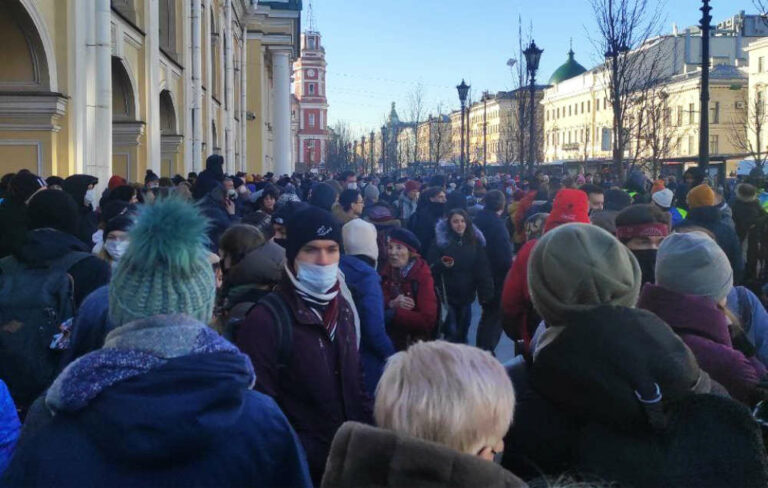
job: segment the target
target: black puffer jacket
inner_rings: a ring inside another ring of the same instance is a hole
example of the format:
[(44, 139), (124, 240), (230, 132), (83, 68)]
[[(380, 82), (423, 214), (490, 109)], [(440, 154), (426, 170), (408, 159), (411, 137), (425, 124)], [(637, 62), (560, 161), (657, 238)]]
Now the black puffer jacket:
[(692, 353), (665, 323), (649, 312), (629, 308), (603, 306), (575, 316), (547, 346), (540, 350), (528, 374), (520, 368), (512, 372), (518, 399), (513, 425), (507, 436), (503, 466), (529, 479), (544, 474), (558, 475), (567, 471), (589, 474), (606, 481), (634, 487), (683, 486), (731, 486), (748, 487), (767, 486), (768, 467), (759, 429), (747, 410), (724, 396), (723, 390), (699, 368)]
[(428, 200), (424, 200), (419, 202), (416, 212), (411, 218), (409, 225), (410, 229), (417, 237), (421, 244), (421, 252), (422, 256), (427, 256), (435, 237), (435, 227), (437, 223), (443, 216), (445, 209), (445, 204), (437, 202), (432, 202)]
[(72, 175), (66, 179), (63, 186), (63, 190), (72, 196), (78, 207), (78, 227), (76, 235), (81, 241), (87, 245), (89, 250), (93, 248), (92, 236), (97, 231), (98, 225), (98, 220), (93, 208), (85, 205), (84, 198), (89, 185), (94, 185), (98, 183), (98, 179), (90, 175)]
[(747, 202), (737, 199), (733, 205), (733, 219), (735, 223), (735, 229), (740, 242), (744, 241), (748, 232), (759, 220), (767, 215), (765, 211), (757, 200)]
[[(431, 267), (436, 286), (441, 287), (441, 278), (444, 282), (449, 303), (453, 305), (464, 305), (473, 302), (477, 294), (482, 304), (492, 301), (494, 286), (485, 249), (486, 241), (481, 231), (475, 227), (465, 232), (474, 232), (475, 240), (469, 243), (467, 238), (458, 238), (455, 233), (449, 230), (449, 225), (446, 219), (441, 219), (437, 224), (435, 230), (435, 240), (428, 255), (428, 262)], [(440, 259), (444, 256), (451, 256), (454, 260), (454, 265), (450, 268), (445, 267)]]
[[(13, 254), (19, 261), (31, 266), (39, 266), (60, 258), (71, 252), (75, 251), (89, 253), (90, 249), (86, 247), (84, 243), (72, 235), (54, 229), (47, 228), (28, 231), (25, 243)], [(74, 299), (77, 307), (92, 292), (98, 288), (108, 284), (110, 277), (110, 265), (94, 255), (72, 266), (69, 270), (74, 282)]]

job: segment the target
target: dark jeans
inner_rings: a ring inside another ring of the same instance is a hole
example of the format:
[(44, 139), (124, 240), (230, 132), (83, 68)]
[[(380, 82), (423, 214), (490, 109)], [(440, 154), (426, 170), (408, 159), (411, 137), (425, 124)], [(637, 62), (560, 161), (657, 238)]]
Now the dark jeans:
[(464, 305), (449, 304), (455, 321), (452, 333), (445, 339), (454, 343), (467, 344), (467, 338), (469, 327), (470, 329), (472, 314), (472, 303)]
[(500, 340), (502, 331), (500, 301), (494, 301), (483, 306), (481, 318), (478, 327), (476, 343), (477, 347), (493, 353)]

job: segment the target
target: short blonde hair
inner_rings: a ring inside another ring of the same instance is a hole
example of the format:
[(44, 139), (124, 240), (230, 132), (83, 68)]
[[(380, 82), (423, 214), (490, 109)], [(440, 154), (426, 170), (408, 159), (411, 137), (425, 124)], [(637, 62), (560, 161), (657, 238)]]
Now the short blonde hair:
[(390, 358), (377, 388), (374, 415), (378, 426), (425, 440), (445, 445), (461, 452), (474, 455), (486, 446), (493, 446), (502, 440), (511, 425), (515, 402), (515, 393), (511, 382), (504, 368), (490, 353), (471, 346), (436, 341), (418, 343)]

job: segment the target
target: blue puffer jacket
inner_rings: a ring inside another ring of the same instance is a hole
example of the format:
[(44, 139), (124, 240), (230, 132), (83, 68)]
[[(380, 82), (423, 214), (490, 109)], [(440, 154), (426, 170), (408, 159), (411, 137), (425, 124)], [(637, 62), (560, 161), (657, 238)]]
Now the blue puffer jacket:
[(14, 403), (4, 382), (0, 379), (0, 475), (4, 472), (7, 467), (14, 452), (15, 447), (19, 437), (21, 426)]
[(382, 374), (387, 358), (395, 352), (394, 346), (386, 332), (384, 316), (384, 301), (380, 277), (374, 268), (356, 257), (346, 255), (341, 257), (340, 268), (344, 274), (346, 282), (353, 295), (360, 319), (361, 336), (360, 345), (360, 355), (365, 378), (365, 387), (372, 399), (377, 385)]
[(729, 294), (727, 300), (728, 309), (737, 315), (745, 332), (747, 337), (756, 350), (756, 356), (764, 365), (768, 366), (768, 314), (765, 308), (756, 295), (748, 289), (744, 287), (739, 286), (733, 288)]

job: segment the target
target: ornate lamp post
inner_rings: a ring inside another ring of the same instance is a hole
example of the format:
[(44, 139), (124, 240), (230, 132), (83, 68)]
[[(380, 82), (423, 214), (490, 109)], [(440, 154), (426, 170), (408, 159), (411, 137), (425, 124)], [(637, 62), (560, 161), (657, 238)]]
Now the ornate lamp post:
[(464, 116), (467, 97), (470, 86), (466, 84), (463, 78), (461, 84), (457, 86), (458, 94), (461, 105), (461, 148), (460, 167), (462, 176), (466, 175), (465, 174), (464, 132), (465, 122), (465, 116)]
[(533, 40), (523, 54), (525, 55), (530, 82), (530, 105), (529, 148), (529, 174), (533, 177), (536, 155), (535, 130), (535, 78), (539, 65), (540, 60), (543, 50), (538, 48)]
[(375, 149), (375, 134), (373, 130), (370, 133), (369, 145), (370, 151), (370, 172), (371, 176), (374, 173), (375, 159), (374, 153)]

